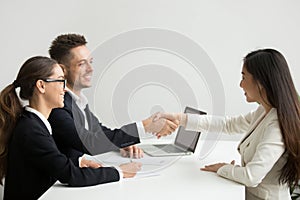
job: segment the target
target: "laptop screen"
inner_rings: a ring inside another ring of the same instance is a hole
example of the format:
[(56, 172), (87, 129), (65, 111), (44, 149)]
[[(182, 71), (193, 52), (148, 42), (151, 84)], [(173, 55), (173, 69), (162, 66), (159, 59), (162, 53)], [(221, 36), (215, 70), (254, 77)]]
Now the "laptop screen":
[[(179, 127), (176, 137), (175, 141), (175, 145), (177, 145), (186, 150), (190, 151), (194, 153), (198, 140), (200, 136), (200, 132), (194, 131), (188, 131), (183, 127)], [(184, 113), (188, 113), (195, 114), (204, 115), (207, 113), (190, 107), (186, 107)]]

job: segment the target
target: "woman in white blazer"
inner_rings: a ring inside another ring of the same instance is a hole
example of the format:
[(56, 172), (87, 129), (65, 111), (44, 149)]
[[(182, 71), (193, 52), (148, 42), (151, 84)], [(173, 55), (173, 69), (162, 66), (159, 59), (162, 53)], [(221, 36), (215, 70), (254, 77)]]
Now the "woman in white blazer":
[(238, 146), (238, 150), (241, 155), (241, 166), (235, 165), (233, 160), (231, 163), (219, 163), (205, 166), (202, 170), (214, 172), (221, 176), (246, 185), (246, 200), (261, 199), (284, 200), (291, 199), (289, 192), (289, 185), (298, 183), (300, 172), (300, 148), (299, 144), (300, 138), (300, 106), (297, 93), (286, 61), (282, 54), (273, 49), (262, 49), (249, 53), (244, 59), (240, 87), (244, 90), (247, 102), (258, 102), (258, 109), (247, 114), (234, 117), (218, 117), (188, 114), (174, 114), (162, 113), (158, 116), (174, 120), (180, 120), (180, 124), (184, 126), (189, 130), (194, 130), (211, 132), (220, 131), (231, 134), (236, 133), (246, 133)]

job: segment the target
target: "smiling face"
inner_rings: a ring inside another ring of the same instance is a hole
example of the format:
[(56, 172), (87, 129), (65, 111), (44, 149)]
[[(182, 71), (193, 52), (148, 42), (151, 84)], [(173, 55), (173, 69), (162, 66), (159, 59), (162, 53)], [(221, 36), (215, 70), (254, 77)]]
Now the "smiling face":
[(64, 84), (63, 79), (64, 81), (64, 74), (62, 69), (58, 64), (54, 64), (56, 65), (53, 68), (53, 73), (50, 77), (49, 76), (45, 82), (45, 98), (47, 101), (48, 107), (50, 108), (54, 108), (63, 107), (64, 105), (64, 92), (65, 94)]
[(93, 69), (91, 65), (93, 61), (91, 57), (91, 53), (85, 45), (84, 45), (71, 49), (71, 55), (72, 53), (71, 59), (68, 66), (65, 66), (65, 76), (67, 79), (67, 85), (69, 89), (70, 89), (76, 94), (80, 93), (81, 89), (91, 87), (91, 80), (93, 72)]
[(240, 87), (244, 90), (247, 102), (260, 102), (261, 96), (259, 88), (257, 81), (255, 81), (253, 77), (247, 70), (245, 66), (243, 66), (242, 71), (242, 79), (240, 83)]

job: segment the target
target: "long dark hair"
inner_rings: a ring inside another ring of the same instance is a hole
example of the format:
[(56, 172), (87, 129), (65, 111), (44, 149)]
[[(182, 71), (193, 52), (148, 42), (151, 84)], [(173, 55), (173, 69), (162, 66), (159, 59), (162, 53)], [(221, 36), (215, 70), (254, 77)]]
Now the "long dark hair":
[(36, 82), (39, 79), (43, 79), (47, 78), (53, 74), (53, 68), (55, 64), (58, 64), (54, 60), (47, 57), (37, 56), (29, 59), (23, 64), (17, 76), (16, 80), (1, 91), (0, 96), (0, 183), (2, 186), (2, 180), (5, 176), (7, 168), (7, 161), (8, 147), (9, 141), (12, 135), (13, 130), (22, 111), (22, 106), (16, 92), (16, 88), (20, 87), (20, 97), (24, 100), (30, 100), (33, 94)]
[(277, 109), (278, 118), (281, 131), (283, 137), (287, 155), (287, 162), (281, 170), (281, 175), (279, 179), (280, 183), (287, 183), (291, 185), (297, 184), (300, 177), (300, 103), (298, 97), (290, 72), (287, 62), (282, 54), (276, 50), (272, 49), (261, 49), (250, 53), (244, 58), (244, 66), (253, 77), (256, 80), (262, 85), (265, 90), (267, 95), (267, 99), (271, 106)]

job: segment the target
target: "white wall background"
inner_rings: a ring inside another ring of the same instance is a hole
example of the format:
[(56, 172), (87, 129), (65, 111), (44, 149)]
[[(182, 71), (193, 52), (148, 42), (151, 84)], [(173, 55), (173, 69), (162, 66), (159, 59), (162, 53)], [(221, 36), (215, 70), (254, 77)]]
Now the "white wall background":
[[(262, 1), (258, 0), (246, 1), (233, 0), (221, 1), (208, 1), (194, 0), (190, 1), (170, 0), (153, 0), (149, 1), (143, 0), (119, 1), (115, 0), (105, 1), (78, 1), (70, 0), (66, 1), (58, 0), (47, 1), (29, 0), (25, 1), (7, 0), (0, 0), (0, 18), (1, 32), (0, 43), (2, 47), (0, 51), (1, 58), (0, 89), (11, 83), (15, 78), (19, 68), (24, 61), (33, 55), (48, 55), (47, 50), (52, 40), (61, 33), (80, 33), (86, 36), (90, 49), (94, 49), (100, 44), (121, 33), (139, 28), (152, 27), (175, 31), (191, 39), (202, 47), (213, 61), (222, 79), (225, 95), (225, 114), (232, 115), (247, 112), (257, 106), (247, 104), (239, 85), (242, 59), (248, 52), (261, 47), (274, 47), (285, 55), (290, 65), (296, 87), (300, 92), (300, 61), (299, 56), (300, 36), (300, 2), (296, 0), (283, 1), (279, 0), (268, 0)], [(101, 109), (96, 111), (102, 121), (111, 126), (119, 126), (111, 118), (109, 110), (104, 110), (100, 116)], [(213, 111), (210, 104), (200, 102), (199, 107), (209, 112)], [(143, 110), (143, 104), (137, 104), (138, 108)], [(149, 112), (147, 107), (143, 115), (147, 116)], [(111, 73), (118, 73), (117, 69)], [(126, 67), (131, 65), (127, 63)]]
[(59, 34), (72, 32), (84, 34), (88, 40), (89, 49), (93, 49), (110, 38), (123, 32), (146, 27), (153, 27), (172, 30), (189, 37), (200, 45), (207, 53), (213, 61), (222, 79), (226, 97), (226, 114), (236, 114), (247, 111), (255, 106), (245, 104), (243, 93), (239, 87), (242, 58), (248, 52), (261, 47), (273, 47), (278, 49), (286, 56), (293, 74), (296, 86), (299, 90), (300, 83), (299, 70), (298, 47), (300, 43), (300, 30), (298, 26), (300, 19), (300, 2), (295, 0), (285, 1), (251, 1), (247, 2), (234, 0), (224, 2), (218, 1), (168, 1), (139, 1), (57, 1), (38, 1), (30, 0), (26, 1), (2, 0), (0, 4), (0, 14), (1, 34), (0, 41), (2, 45), (1, 52), (1, 61), (0, 88), (2, 89), (14, 80), (17, 72), (22, 63), (32, 55), (48, 55), (47, 51), (51, 41)]

